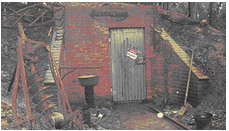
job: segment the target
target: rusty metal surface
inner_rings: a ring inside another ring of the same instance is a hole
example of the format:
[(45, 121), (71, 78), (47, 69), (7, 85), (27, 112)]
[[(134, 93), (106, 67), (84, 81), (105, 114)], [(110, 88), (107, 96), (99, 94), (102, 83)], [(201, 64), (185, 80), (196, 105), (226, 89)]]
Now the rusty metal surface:
[[(17, 67), (16, 71), (15, 78), (13, 85), (12, 98), (12, 108), (14, 116), (15, 122), (16, 123), (18, 123), (19, 119), (18, 121), (17, 108), (17, 94), (18, 90), (19, 78), (19, 72), (20, 74), (19, 70), (20, 66), (19, 68), (19, 60), (17, 63)], [(18, 56), (19, 58), (19, 55)]]
[(65, 93), (64, 85), (63, 84), (59, 73), (58, 68), (54, 60), (49, 48), (47, 48), (48, 50), (49, 63), (51, 68), (51, 71), (54, 77), (54, 80), (57, 86), (60, 91), (60, 93), (59, 91), (61, 97), (62, 103), (63, 112), (64, 116), (67, 116), (67, 112), (66, 110), (67, 106), (70, 112), (71, 114), (72, 112), (71, 107), (69, 103), (68, 98)]
[[(49, 117), (48, 112), (49, 111), (55, 107), (57, 107), (57, 104), (52, 103), (48, 100), (56, 96), (56, 94), (52, 95), (52, 94), (48, 95), (43, 93), (49, 88), (51, 87), (47, 86), (44, 86), (41, 84), (44, 79), (45, 81), (45, 78), (40, 77), (36, 68), (35, 64), (38, 59), (36, 56), (29, 56), (28, 54), (32, 54), (34, 50), (39, 48), (38, 46), (42, 47), (46, 47), (48, 54), (50, 64), (55, 81), (58, 88), (58, 94), (61, 98), (59, 102), (58, 101), (59, 107), (63, 109), (64, 110), (58, 109), (63, 115), (64, 113), (65, 118), (70, 118), (71, 121), (78, 126), (81, 127), (81, 123), (77, 118), (80, 114), (76, 112), (72, 112), (71, 106), (70, 106), (68, 98), (66, 94), (64, 86), (62, 82), (60, 74), (57, 66), (51, 53), (50, 52), (50, 48), (48, 44), (28, 39), (25, 34), (21, 23), (18, 23), (19, 33), (20, 31), (20, 37), (18, 37), (18, 45), (17, 49), (18, 53), (18, 60), (17, 65), (14, 82), (13, 85), (14, 86), (12, 96), (12, 105), (13, 113), (15, 120), (15, 124), (13, 127), (17, 127), (23, 125), (21, 124), (26, 124), (28, 130), (29, 129), (33, 129), (33, 125), (37, 122), (42, 121), (46, 121), (48, 122)], [(18, 113), (17, 105), (18, 107), (17, 99), (18, 85), (21, 76), (22, 88), (24, 96), (25, 108), (26, 112), (26, 116), (22, 116), (24, 115)], [(25, 68), (24, 57), (32, 61), (31, 62), (29, 66), (30, 66), (32, 75), (31, 75), (34, 79), (34, 83), (28, 89), (27, 80), (28, 82), (28, 78), (26, 75)], [(40, 105), (44, 106), (43, 107), (43, 112), (38, 116), (37, 117), (35, 109)], [(31, 101), (34, 96), (39, 96), (40, 100), (37, 104), (33, 105)], [(34, 91), (34, 88), (38, 88), (38, 91), (33, 95), (29, 94), (29, 91), (33, 89)], [(44, 115), (45, 120), (40, 120), (42, 114), (43, 115)], [(27, 50), (25, 51), (22, 49), (26, 46)], [(37, 48), (32, 48), (35, 43)], [(49, 124), (47, 122), (47, 125), (51, 125)]]
[(30, 128), (32, 123), (31, 122), (32, 118), (33, 118), (31, 109), (30, 98), (29, 98), (27, 82), (25, 70), (23, 55), (22, 47), (25, 43), (26, 39), (27, 39), (24, 33), (23, 28), (20, 22), (18, 25), (18, 26), (20, 37), (18, 37), (18, 45), (17, 49), (18, 53), (18, 59), (17, 68), (18, 66), (16, 73), (16, 77), (14, 83), (14, 87), (16, 88), (12, 89), (16, 91), (13, 91), (12, 99), (13, 111), (15, 118), (16, 119), (15, 124), (18, 124), (17, 107), (16, 109), (17, 101), (17, 96), (18, 86), (19, 78), (21, 75), (22, 87), (22, 88), (24, 96), (26, 108), (26, 110), (27, 118), (26, 116), (27, 123), (26, 123), (28, 128)]
[(136, 64), (134, 60), (133, 60), (127, 56), (127, 51), (132, 48), (137, 49), (140, 53), (144, 53), (145, 49), (144, 48), (144, 29), (140, 28), (133, 28), (128, 29), (112, 29), (110, 33), (111, 33), (111, 53), (112, 65), (111, 63), (112, 69), (112, 88), (113, 100), (116, 101), (127, 101), (138, 100), (142, 100), (146, 99), (146, 89), (145, 70), (145, 65), (140, 65)]

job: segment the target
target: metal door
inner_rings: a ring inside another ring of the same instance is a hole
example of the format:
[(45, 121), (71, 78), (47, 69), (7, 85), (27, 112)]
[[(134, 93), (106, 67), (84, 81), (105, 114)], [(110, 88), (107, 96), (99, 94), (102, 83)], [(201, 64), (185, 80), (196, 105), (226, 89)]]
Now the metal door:
[(112, 70), (111, 68), (112, 85), (112, 89), (113, 101), (128, 101), (145, 100), (146, 98), (146, 90), (145, 69), (145, 64), (137, 64), (135, 60), (127, 56), (127, 54), (128, 50), (132, 49), (137, 50), (138, 54), (138, 56), (142, 55), (143, 57), (145, 56), (144, 39), (144, 29), (142, 28), (129, 28), (127, 29), (111, 29), (110, 31), (111, 53), (111, 58), (112, 64), (111, 62)]

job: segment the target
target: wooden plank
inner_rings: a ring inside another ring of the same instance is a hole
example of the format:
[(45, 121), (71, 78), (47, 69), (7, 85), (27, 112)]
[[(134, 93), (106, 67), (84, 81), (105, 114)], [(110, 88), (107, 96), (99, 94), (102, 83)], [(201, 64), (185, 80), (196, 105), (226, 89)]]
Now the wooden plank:
[[(184, 50), (183, 52), (183, 50), (169, 35), (166, 31), (162, 31), (161, 36), (164, 40), (168, 41), (169, 44), (171, 44), (172, 48), (174, 51), (181, 59), (188, 67), (190, 63), (190, 62), (189, 58), (190, 60), (190, 58)], [(207, 79), (209, 78), (200, 71), (199, 70), (198, 68), (193, 65), (191, 66), (193, 66), (192, 71), (198, 79)]]

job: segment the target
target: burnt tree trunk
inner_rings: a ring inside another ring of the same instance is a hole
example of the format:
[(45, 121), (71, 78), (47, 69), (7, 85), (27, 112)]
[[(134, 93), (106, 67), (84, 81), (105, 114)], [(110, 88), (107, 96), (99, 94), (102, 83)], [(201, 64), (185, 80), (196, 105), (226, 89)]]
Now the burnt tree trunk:
[(159, 6), (162, 6), (164, 4), (161, 2), (159, 2)]
[(188, 17), (190, 17), (194, 19), (197, 19), (197, 14), (196, 7), (196, 3), (194, 2), (188, 2)]
[(167, 2), (162, 3), (163, 5), (163, 9), (164, 9), (168, 10), (169, 8), (169, 3)]
[(208, 17), (209, 21), (209, 23), (211, 26), (213, 22), (212, 18), (213, 20), (213, 2), (210, 2), (209, 9), (209, 13)]
[(191, 17), (191, 4), (192, 3), (188, 2), (188, 17)]

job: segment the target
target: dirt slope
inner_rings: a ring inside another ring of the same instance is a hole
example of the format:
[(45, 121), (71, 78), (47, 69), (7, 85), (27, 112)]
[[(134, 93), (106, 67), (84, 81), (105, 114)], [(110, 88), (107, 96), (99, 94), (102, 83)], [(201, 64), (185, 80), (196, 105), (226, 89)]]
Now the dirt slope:
[(188, 118), (193, 117), (193, 114), (199, 112), (209, 112), (213, 114), (213, 120), (212, 129), (226, 129), (226, 47), (225, 49), (226, 43), (226, 35), (222, 32), (213, 28), (209, 24), (202, 25), (198, 22), (188, 18), (181, 14), (177, 14), (160, 10), (158, 14), (155, 15), (155, 21), (159, 26), (164, 28), (185, 51), (190, 55), (191, 55), (190, 49), (195, 49), (194, 60), (199, 66), (204, 73), (209, 77), (209, 85), (208, 90), (206, 90), (207, 95), (203, 99), (201, 103), (196, 107), (191, 109), (188, 113), (187, 119), (181, 119), (186, 123)]

